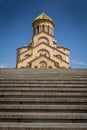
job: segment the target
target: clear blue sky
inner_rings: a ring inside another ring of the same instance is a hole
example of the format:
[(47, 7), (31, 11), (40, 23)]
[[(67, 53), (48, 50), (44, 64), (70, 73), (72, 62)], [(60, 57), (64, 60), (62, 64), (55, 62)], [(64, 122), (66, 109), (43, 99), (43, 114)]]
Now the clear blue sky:
[(55, 39), (57, 40), (58, 44), (70, 49), (70, 63), (72, 68), (87, 68), (87, 0), (0, 0), (0, 68), (2, 67), (11, 68), (16, 66), (16, 49), (22, 46), (23, 45), (28, 45), (29, 41), (32, 37), (32, 23), (33, 19), (41, 13), (41, 10), (44, 6), (46, 14), (52, 18), (55, 22)]

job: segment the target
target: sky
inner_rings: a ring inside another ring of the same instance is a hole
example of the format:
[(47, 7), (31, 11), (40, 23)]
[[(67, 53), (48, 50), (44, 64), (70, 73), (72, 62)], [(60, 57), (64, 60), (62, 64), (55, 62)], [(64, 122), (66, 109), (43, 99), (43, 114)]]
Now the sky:
[(24, 45), (29, 45), (29, 41), (31, 40), (32, 36), (32, 22), (36, 16), (37, 17), (42, 11), (42, 7), (43, 8), (45, 9), (45, 13), (53, 19), (55, 23), (54, 34), (54, 36), (57, 41), (57, 45), (61, 45), (65, 47), (70, 49), (70, 64), (71, 68), (87, 68), (87, 0), (0, 0), (0, 68), (12, 68), (16, 67), (16, 49), (23, 46)]

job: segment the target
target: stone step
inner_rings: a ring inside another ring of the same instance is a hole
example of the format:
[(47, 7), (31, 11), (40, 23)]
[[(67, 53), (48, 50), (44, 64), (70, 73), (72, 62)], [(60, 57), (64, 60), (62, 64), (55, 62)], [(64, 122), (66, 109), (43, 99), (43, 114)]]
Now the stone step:
[(38, 69), (40, 70), (34, 69), (0, 69), (0, 130), (49, 130), (87, 130), (87, 69), (47, 69), (49, 70), (43, 69)]
[[(5, 74), (8, 75), (8, 74), (11, 74), (11, 75), (22, 75), (23, 73), (24, 75), (29, 75), (30, 76), (31, 74), (36, 76), (36, 75), (43, 75), (44, 74), (44, 75), (48, 75), (49, 74), (49, 75), (52, 75), (53, 74), (53, 75), (55, 74), (60, 76), (62, 76), (62, 75), (67, 75), (68, 76), (70, 75), (70, 76), (76, 76), (77, 75), (77, 76), (80, 76), (83, 75), (84, 76), (87, 75), (86, 71), (87, 72), (87, 70), (84, 71), (82, 70), (82, 71), (80, 71), (80, 72), (78, 71), (78, 72), (74, 71), (74, 69), (72, 70), (72, 72), (70, 72), (70, 70), (67, 69), (67, 72), (66, 71), (62, 71), (62, 69), (59, 70), (56, 70), (56, 73), (54, 69), (53, 70), (50, 70), (51, 71), (43, 70), (42, 68), (41, 70), (28, 70), (28, 71), (23, 71), (21, 70), (20, 72), (19, 69), (16, 69), (16, 71), (15, 70), (9, 71), (9, 70), (8, 71), (4, 71), (1, 73), (3, 76)], [(1, 70), (0, 71), (1, 72)], [(83, 71), (83, 72), (82, 71)]]
[(0, 130), (87, 130), (87, 123), (20, 123), (22, 122), (16, 123), (18, 122), (15, 123), (11, 122), (10, 124), (9, 122), (5, 123), (7, 122), (3, 123), (5, 122), (0, 122)]
[(51, 113), (49, 112), (44, 112), (46, 113), (38, 112), (27, 112), (29, 113), (25, 112), (22, 113), (18, 112), (14, 112), (16, 113), (10, 112), (0, 112), (0, 119), (37, 119), (35, 120), (42, 119), (49, 119), (47, 120), (53, 119), (57, 119), (55, 120), (59, 119), (62, 120), (63, 119), (67, 119), (65, 120), (70, 119), (81, 119), (79, 120), (83, 119), (84, 120), (85, 118), (87, 123), (87, 114), (85, 113), (58, 113), (54, 112), (56, 113), (52, 112)]
[(79, 98), (81, 97), (70, 97), (68, 98), (67, 96), (63, 97), (49, 97), (51, 98), (44, 97), (40, 98), (36, 97), (38, 98), (34, 97), (36, 98), (32, 97), (34, 98), (28, 97), (23, 97), (25, 98), (21, 97), (23, 98), (18, 97), (20, 98), (15, 97), (11, 98), (5, 98), (4, 95), (1, 99), (0, 97), (0, 101), (24, 101), (24, 102), (28, 101), (33, 102), (77, 102), (75, 103), (79, 102), (83, 102), (81, 103), (86, 102), (87, 102), (87, 98), (83, 97)]
[(54, 97), (58, 96), (63, 97), (61, 96), (65, 97), (63, 96), (69, 96), (70, 97), (74, 96), (79, 97), (77, 96), (82, 97), (87, 97), (87, 92), (74, 92), (76, 93), (72, 92), (17, 92), (19, 91), (15, 92), (16, 91), (12, 92), (6, 92), (8, 91), (4, 92), (0, 92), (0, 96), (14, 96), (12, 97), (17, 96), (15, 97), (20, 96), (28, 96), (32, 97), (30, 96), (38, 97), (36, 96), (44, 97), (42, 96), (47, 97), (45, 96), (50, 97), (48, 96)]
[[(83, 79), (84, 80), (78, 79), (73, 80), (71, 79), (72, 80), (66, 79), (67, 80), (63, 79), (59, 79), (61, 80), (55, 79), (50, 79), (52, 80), (48, 79), (44, 79), (43, 77), (43, 80), (41, 79), (36, 80), (32, 79), (33, 80), (29, 79), (23, 80), (17, 80), (19, 79), (15, 80), (16, 79), (10, 80), (11, 79), (5, 80), (7, 79), (3, 80), (4, 79), (0, 80), (0, 84), (6, 84), (4, 83), (9, 84), (9, 83), (12, 84), (16, 84), (14, 83), (21, 84), (52, 84), (50, 83), (55, 84), (80, 84), (80, 83), (84, 84), (84, 82), (87, 86), (87, 80)], [(62, 76), (62, 78), (63, 78), (63, 77)]]
[[(0, 81), (6, 81), (4, 80), (12, 81), (10, 80), (15, 81), (17, 80), (22, 81), (20, 80), (25, 81), (35, 81), (33, 80), (41, 81), (39, 80), (45, 81), (49, 81), (47, 80), (54, 81), (52, 80), (56, 81), (60, 80), (61, 81), (85, 81), (87, 84), (86, 80), (87, 82), (87, 78), (83, 77), (82, 78), (80, 77), (75, 76), (77, 77), (74, 76), (74, 78), (69, 76), (63, 77), (65, 76), (61, 76), (61, 77), (55, 75), (54, 77), (53, 75), (51, 76), (49, 75), (45, 76), (44, 75), (40, 76), (42, 75), (38, 76), (38, 74), (35, 78), (34, 76), (31, 77), (23, 75), (21, 76), (15, 75), (17, 76), (12, 75), (14, 76), (9, 75), (11, 76), (7, 75), (6, 77), (2, 76), (0, 77)], [(87, 77), (87, 76), (86, 75), (86, 77)]]
[(70, 76), (68, 75), (73, 76), (77, 76), (75, 75), (79, 76), (83, 75), (83, 76), (87, 75), (86, 71), (87, 73), (87, 70), (83, 71), (85, 70), (76, 71), (74, 68), (71, 72), (69, 69), (66, 69), (67, 71), (60, 69), (61, 70), (56, 69), (52, 69), (51, 71), (51, 68), (48, 72), (45, 68), (45, 70), (43, 69), (39, 70), (41, 69), (36, 70), (34, 69), (30, 70), (29, 68), (26, 72), (26, 69), (25, 71), (21, 69), (22, 70), (17, 69), (11, 70), (10, 69), (6, 71), (6, 70), (0, 68), (0, 72), (1, 74), (0, 75), (10, 75), (8, 74), (15, 75), (20, 75), (24, 74), (25, 75), (29, 75), (29, 77), (32, 73), (32, 75), (36, 74), (34, 75), (39, 75), (46, 74), (44, 75), (48, 74), (53, 75), (51, 74), (61, 75), (65, 75)]
[(33, 80), (33, 83), (26, 83), (28, 82), (21, 83), (17, 83), (17, 81), (13, 82), (5, 83), (7, 82), (1, 83), (0, 82), (0, 86), (83, 86), (87, 87), (87, 85), (86, 81), (71, 81), (65, 82), (67, 81), (60, 81), (62, 82), (57, 81), (57, 83), (55, 80), (55, 83), (50, 81), (48, 84), (48, 82), (46, 83), (42, 82), (42, 83), (38, 81), (36, 84)]
[[(82, 79), (87, 80), (87, 74), (75, 74), (76, 75), (69, 73), (65, 74), (67, 73), (62, 73), (61, 75), (61, 71), (59, 74), (58, 71), (55, 73), (44, 73), (46, 72), (40, 73), (34, 73), (36, 72), (32, 73), (28, 73), (31, 71), (24, 73), (23, 71), (20, 75), (19, 70), (18, 73), (13, 73), (12, 71), (12, 75), (10, 72), (6, 73), (3, 73), (3, 75), (0, 71), (0, 79), (2, 80), (7, 79), (5, 80), (11, 79), (15, 80), (13, 79), (17, 80), (16, 79), (22, 80), (21, 79), (23, 80), (24, 78), (25, 80), (28, 79), (26, 80), (37, 79), (43, 79), (41, 80), (45, 79), (44, 80), (48, 79), (52, 80), (50, 79), (57, 79), (55, 80), (61, 79), (65, 79), (66, 80), (70, 79), (75, 80), (77, 79), (84, 80)], [(87, 71), (85, 72), (87, 73)]]
[(29, 112), (33, 112), (31, 113), (36, 112), (36, 113), (39, 112), (44, 113), (47, 112), (51, 112), (49, 113), (54, 112), (55, 114), (55, 112), (59, 113), (63, 112), (62, 113), (66, 112), (64, 113), (87, 113), (87, 110), (83, 109), (0, 109), (0, 112), (14, 112), (12, 113), (19, 112), (24, 113), (24, 112), (28, 113)]
[(61, 74), (69, 74), (67, 75), (71, 74), (74, 75), (79, 74), (77, 75), (81, 74), (86, 75), (87, 73), (86, 74), (87, 70), (87, 69), (28, 69), (30, 68), (26, 69), (28, 68), (22, 69), (21, 69), (13, 68), (15, 69), (11, 68), (0, 68), (1, 75), (2, 74), (10, 74), (8, 73), (13, 74), (22, 74), (22, 73), (26, 74), (30, 73), (28, 74), (43, 74), (41, 73), (49, 74), (47, 73), (54, 74), (54, 73)]
[(62, 110), (60, 109), (65, 110), (70, 110), (68, 109), (72, 110), (76, 110), (74, 109), (79, 110), (87, 110), (87, 105), (65, 105), (67, 104), (63, 105), (35, 105), (31, 104), (33, 105), (0, 105), (0, 110), (7, 109), (5, 110), (10, 109), (8, 110), (13, 109), (17, 110), (20, 109), (21, 110), (22, 109), (26, 111), (26, 109), (30, 110), (31, 109), (35, 110), (36, 109), (40, 109), (38, 110), (43, 109), (46, 110), (44, 109), (53, 110), (51, 109), (58, 110)]
[(17, 75), (26, 74), (44, 74), (42, 73), (47, 74), (57, 74), (64, 75), (62, 74), (73, 75), (87, 75), (87, 72), (86, 74), (87, 70), (87, 69), (71, 69), (73, 70), (69, 69), (19, 69), (15, 68), (13, 69), (9, 68), (11, 69), (7, 69), (3, 68), (5, 69), (0, 68), (0, 72), (2, 75), (5, 74), (19, 74)]
[(70, 69), (55, 69), (57, 70), (53, 69), (48, 69), (50, 70), (42, 69), (41, 70), (31, 69), (33, 70), (27, 69), (28, 70), (24, 69), (0, 69), (0, 79), (21, 79), (19, 80), (24, 79), (29, 79), (27, 80), (31, 79), (35, 79), (33, 78), (40, 79), (45, 79), (43, 80), (50, 79), (62, 79), (63, 76), (63, 79), (69, 80), (70, 79), (74, 80), (77, 79), (81, 79), (79, 80), (83, 79), (87, 80), (87, 69), (81, 69), (83, 70), (77, 69), (72, 69), (74, 70)]
[[(27, 80), (29, 79), (29, 80), (33, 80), (36, 79), (36, 80), (39, 79), (40, 80), (40, 79), (43, 80), (43, 79), (46, 80), (47, 78), (48, 80), (52, 80), (52, 79), (58, 80), (59, 79), (59, 80), (62, 80), (62, 76), (64, 80), (71, 79), (71, 80), (77, 80), (77, 79), (81, 79), (81, 80), (87, 80), (87, 75), (86, 76), (83, 76), (82, 75), (80, 76), (80, 75), (78, 76), (77, 74), (76, 76), (70, 76), (70, 75), (68, 76), (67, 75), (57, 75), (58, 74), (50, 75), (50, 74), (41, 74), (41, 75), (36, 75), (34, 74), (34, 75), (31, 75), (29, 76), (29, 75), (24, 75), (22, 74), (22, 75), (2, 75), (0, 76), (0, 79), (4, 79), (4, 76), (8, 80), (8, 79), (13, 79), (14, 80), (14, 79), (20, 79), (21, 80), (21, 77), (22, 79)], [(10, 77), (8, 78), (8, 76)], [(13, 79), (13, 78), (15, 78)]]
[(66, 73), (71, 74), (76, 74), (74, 75), (79, 74), (87, 74), (86, 71), (87, 73), (87, 69), (28, 69), (30, 68), (26, 69), (28, 68), (23, 69), (22, 67), (22, 69), (10, 68), (0, 68), (0, 70), (1, 74), (6, 73), (4, 74), (8, 73), (12, 74), (10, 73), (19, 73), (17, 74), (25, 73), (23, 74), (30, 73), (28, 74), (37, 73), (35, 74), (40, 73), (58, 73), (61, 74), (59, 73), (63, 74), (65, 73), (68, 74)]
[(4, 104), (34, 104), (32, 105), (37, 104), (49, 104), (47, 105), (52, 104), (56, 104), (54, 105), (59, 104), (63, 104), (61, 105), (66, 104), (70, 104), (68, 105), (72, 104), (76, 104), (74, 105), (78, 104), (82, 105), (80, 104), (84, 105), (82, 104), (87, 104), (87, 98), (83, 97), (79, 98), (80, 97), (72, 97), (74, 98), (68, 97), (61, 97), (57, 98), (59, 97), (51, 98), (53, 97), (47, 98), (48, 97), (42, 98), (43, 97), (39, 98), (34, 97), (36, 98), (33, 97), (33, 98), (28, 97), (30, 98), (25, 97), (25, 98), (22, 97), (20, 98), (15, 97), (13, 98), (14, 97), (10, 98), (5, 97), (7, 98), (3, 97), (5, 98), (0, 98), (0, 101), (1, 105)]
[(56, 121), (59, 122), (59, 119), (61, 123), (64, 118), (64, 123), (66, 119), (68, 124), (69, 119), (71, 121), (72, 120), (76, 122), (80, 120), (80, 122), (86, 122), (87, 124), (87, 113), (58, 113), (54, 112), (56, 113), (52, 112), (51, 113), (49, 112), (44, 112), (46, 113), (38, 112), (27, 112), (29, 113), (25, 112), (22, 113), (18, 112), (14, 112), (16, 113), (10, 112), (0, 112), (0, 121), (1, 123), (3, 119), (3, 122), (6, 118), (6, 123), (8, 120), (8, 122), (12, 120), (13, 120), (14, 123), (16, 120), (17, 119), (23, 121), (25, 120), (29, 122), (34, 120), (36, 122), (44, 122), (42, 121), (46, 122), (48, 119), (48, 122), (52, 120), (53, 121), (54, 119), (56, 123)]
[(55, 84), (52, 83), (48, 84), (43, 84), (45, 83), (41, 84), (40, 83), (34, 84), (21, 84), (13, 83), (5, 84), (7, 83), (2, 83), (1, 85), (0, 83), (0, 87), (11, 87), (9, 86), (14, 87), (12, 86), (17, 87), (15, 86), (19, 87), (17, 86), (23, 87), (21, 86), (28, 87), (38, 87), (36, 86), (41, 87), (65, 87), (63, 86), (68, 87), (85, 87), (86, 89), (87, 85), (86, 83), (66, 83), (68, 84), (64, 83), (66, 84), (63, 83), (59, 84), (61, 83), (57, 84), (59, 83)]
[(23, 87), (25, 86), (21, 87), (23, 86), (20, 87), (20, 86), (13, 87), (15, 86), (2, 86), (4, 87), (0, 87), (0, 92), (4, 92), (8, 91), (6, 92), (12, 91), (10, 92), (15, 91), (20, 92), (18, 91), (23, 92), (21, 91), (25, 92), (29, 92), (27, 91), (34, 92), (87, 92), (87, 88), (82, 86), (83, 87), (79, 86), (78, 87), (76, 86), (71, 87), (67, 86), (66, 87), (64, 86), (60, 87), (62, 86), (53, 86), (55, 87), (51, 86), (44, 86), (40, 87), (42, 86), (38, 87), (40, 86), (34, 86), (36, 87), (32, 86), (34, 87), (30, 86), (29, 87), (27, 86)]

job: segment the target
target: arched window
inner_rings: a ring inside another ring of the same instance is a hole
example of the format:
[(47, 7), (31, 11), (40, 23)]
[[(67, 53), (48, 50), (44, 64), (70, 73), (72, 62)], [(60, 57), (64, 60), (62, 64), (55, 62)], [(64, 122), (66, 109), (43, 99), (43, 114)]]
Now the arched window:
[(47, 68), (47, 63), (45, 61), (41, 61), (40, 64), (40, 68)]
[(58, 64), (56, 61), (55, 66), (58, 68), (60, 68), (59, 62)]
[(61, 55), (57, 55), (58, 58), (61, 59), (62, 59), (62, 56)]
[(30, 54), (26, 54), (25, 56), (26, 58), (30, 56)]
[(42, 49), (37, 52), (41, 55), (43, 55), (49, 57), (50, 57), (50, 55), (49, 51), (45, 49)]
[(38, 39), (38, 43), (42, 43), (43, 42), (49, 44), (49, 39), (45, 37), (41, 37)]
[(44, 25), (42, 25), (42, 31), (44, 31)]
[(53, 55), (55, 56), (59, 59), (63, 60), (62, 59), (62, 56), (60, 55)]
[(37, 26), (37, 33), (39, 33), (39, 26)]

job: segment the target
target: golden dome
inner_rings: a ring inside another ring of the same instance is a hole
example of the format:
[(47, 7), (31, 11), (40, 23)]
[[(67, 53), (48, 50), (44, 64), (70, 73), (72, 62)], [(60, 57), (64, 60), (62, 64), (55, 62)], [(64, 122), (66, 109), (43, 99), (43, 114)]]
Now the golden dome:
[(45, 20), (51, 22), (54, 26), (54, 23), (52, 19), (43, 12), (41, 14), (35, 18), (32, 24), (32, 25), (38, 21), (40, 21)]

